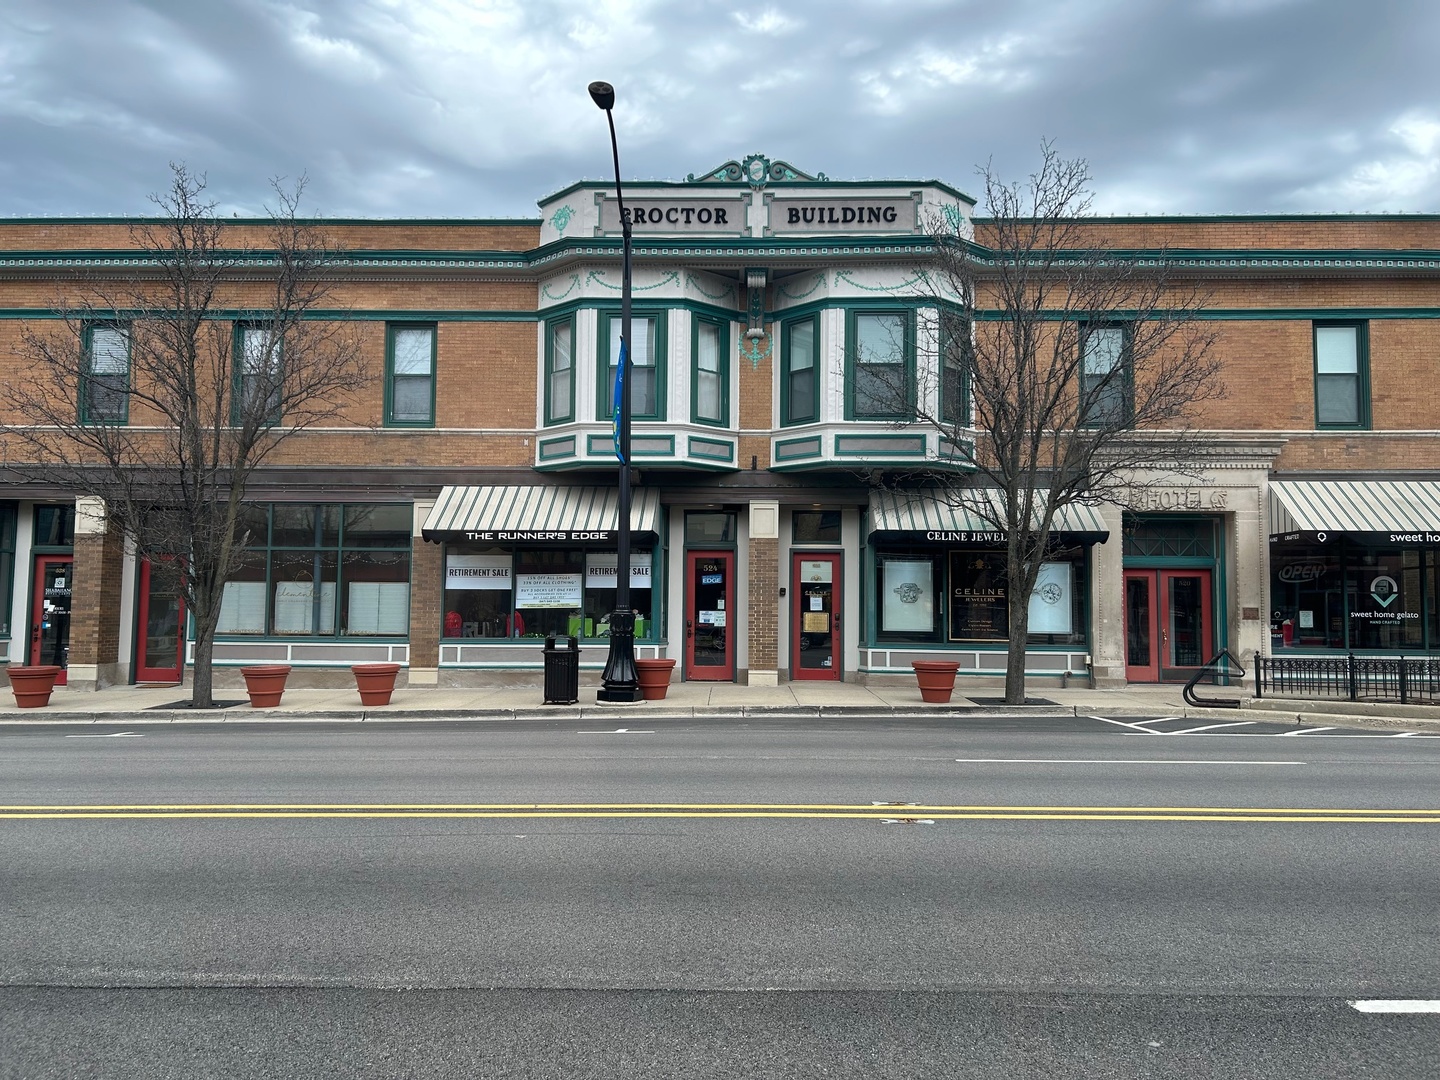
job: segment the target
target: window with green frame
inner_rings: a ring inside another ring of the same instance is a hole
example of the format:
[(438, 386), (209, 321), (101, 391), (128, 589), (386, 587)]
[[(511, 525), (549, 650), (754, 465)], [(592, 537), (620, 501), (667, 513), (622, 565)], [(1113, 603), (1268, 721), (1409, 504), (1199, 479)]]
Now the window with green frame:
[(236, 541), (244, 544), (243, 564), (225, 585), (217, 633), (226, 635), (333, 636), (406, 636), (409, 626), (410, 569), (413, 510), (411, 504), (337, 504), (277, 503), (245, 505), (237, 530)]
[(387, 325), (386, 381), (385, 386), (385, 426), (434, 427), (435, 405), (437, 330), (435, 324), (411, 324), (397, 323)]
[(971, 329), (967, 321), (961, 316), (946, 312), (941, 315), (940, 334), (939, 409), (942, 422), (963, 426), (970, 422), (969, 380), (973, 357)]
[(545, 382), (545, 424), (567, 423), (574, 420), (574, 317), (551, 319), (546, 324)]
[(729, 399), (728, 322), (715, 318), (696, 315), (693, 320), (692, 343), (693, 368), (692, 375), (692, 414), (695, 422), (723, 426), (729, 425)]
[(1368, 352), (1368, 325), (1364, 322), (1316, 322), (1313, 327), (1315, 420), (1318, 428), (1368, 429), (1371, 425)]
[(784, 321), (781, 333), (781, 379), (780, 396), (782, 425), (792, 425), (812, 422), (819, 420), (819, 371), (818, 354), (820, 338), (817, 315)]
[(1087, 324), (1080, 329), (1081, 363), (1078, 418), (1079, 427), (1116, 427), (1130, 425), (1134, 414), (1134, 391), (1129, 326), (1112, 324)]
[[(663, 390), (665, 375), (666, 322), (664, 310), (632, 311), (632, 341), (629, 369), (631, 416), (633, 420), (663, 420), (665, 405)], [(610, 419), (614, 411), (614, 384), (620, 352), (621, 315), (617, 312), (601, 312), (599, 323), (601, 368), (597, 400), (597, 419)]]
[(128, 422), (130, 366), (130, 335), (128, 327), (120, 324), (93, 324), (85, 328), (85, 346), (86, 370), (80, 388), (81, 423), (90, 424), (111, 424), (122, 425)]
[(914, 349), (913, 312), (899, 311), (850, 311), (847, 323), (847, 410), (849, 419), (906, 419), (914, 416)]
[(283, 370), (283, 341), (270, 326), (261, 325), (237, 324), (234, 334), (234, 380), (231, 407), (233, 425), (242, 426), (250, 417), (273, 424), (280, 419)]

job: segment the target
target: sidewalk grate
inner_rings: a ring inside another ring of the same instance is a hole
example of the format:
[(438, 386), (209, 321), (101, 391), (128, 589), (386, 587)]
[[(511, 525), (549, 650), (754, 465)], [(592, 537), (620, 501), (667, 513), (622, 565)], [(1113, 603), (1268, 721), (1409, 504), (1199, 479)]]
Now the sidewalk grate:
[[(182, 710), (195, 708), (189, 699), (146, 707), (146, 711), (161, 710)], [(247, 704), (249, 699), (238, 699), (236, 700), (217, 700), (212, 703), (211, 709), (225, 709)], [(208, 711), (203, 709), (198, 711)]]

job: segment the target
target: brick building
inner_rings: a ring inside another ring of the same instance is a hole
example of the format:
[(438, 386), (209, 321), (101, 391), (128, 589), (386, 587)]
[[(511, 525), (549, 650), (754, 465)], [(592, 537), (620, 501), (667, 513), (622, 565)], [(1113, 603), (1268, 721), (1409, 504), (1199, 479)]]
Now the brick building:
[[(865, 679), (908, 674), (912, 658), (950, 656), (974, 679), (1003, 673), (1005, 633), (973, 598), (1001, 595), (994, 533), (917, 492), (872, 491), (861, 473), (935, 460), (940, 435), (868, 406), (866, 365), (901, 364), (943, 386), (936, 346), (917, 330), (938, 301), (915, 288), (928, 214), (942, 214), (986, 244), (969, 198), (939, 181), (832, 182), (756, 156), (684, 181), (627, 186), (635, 223), (632, 567), (638, 655), (676, 657), (677, 677), (694, 680)], [(619, 325), (620, 221), (610, 185), (584, 182), (544, 198), (533, 221), (326, 221), (348, 256), (334, 318), (358, 321), (377, 380), (351, 420), (295, 435), (249, 489), (256, 568), (228, 585), (216, 655), (217, 681), (245, 662), (290, 662), (295, 682), (341, 680), (355, 661), (400, 660), (412, 684), (534, 677), (547, 633), (579, 635), (586, 677), (597, 678), (617, 579), (615, 477), (609, 395)], [(1440, 338), (1440, 217), (1362, 216), (1095, 219), (1086, 226), (1120, 249), (1165, 249), (1206, 288), (1229, 396), (1203, 406), (1202, 425), (1220, 439), (1201, 476), (1066, 517), (1062, 545), (1033, 600), (1027, 668), (1038, 678), (1093, 677), (1099, 685), (1181, 679), (1215, 652), (1426, 652), (1440, 648), (1440, 410), (1428, 390)], [(12, 662), (63, 662), (75, 687), (181, 678), (186, 616), (105, 524), (103, 508), (34, 476), (0, 485), (0, 633)], [(14, 358), (22, 327), (45, 327), (78, 279), (118, 272), (135, 256), (124, 221), (0, 220), (0, 350)], [(123, 313), (117, 313), (103, 355), (124, 367)]]

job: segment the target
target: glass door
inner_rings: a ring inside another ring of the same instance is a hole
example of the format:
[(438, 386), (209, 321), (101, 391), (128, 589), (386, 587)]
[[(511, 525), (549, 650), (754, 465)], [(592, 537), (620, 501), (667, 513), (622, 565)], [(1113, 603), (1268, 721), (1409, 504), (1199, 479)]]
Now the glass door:
[(791, 679), (841, 680), (841, 652), (840, 555), (833, 554), (794, 553), (792, 557), (791, 590), (792, 600), (791, 623)]
[(58, 665), (61, 669), (55, 685), (66, 685), (67, 677), (71, 613), (73, 555), (46, 555), (36, 557), (35, 563), (30, 655), (30, 665)]
[(684, 678), (696, 681), (733, 681), (735, 676), (734, 637), (731, 616), (734, 610), (734, 552), (686, 552), (686, 574)]
[(138, 633), (136, 649), (136, 682), (178, 683), (182, 681), (185, 618), (178, 573), (173, 563), (157, 563), (144, 559), (139, 566)]
[(1126, 676), (1132, 682), (1186, 682), (1215, 652), (1212, 621), (1211, 570), (1128, 570), (1124, 572), (1126, 636)]

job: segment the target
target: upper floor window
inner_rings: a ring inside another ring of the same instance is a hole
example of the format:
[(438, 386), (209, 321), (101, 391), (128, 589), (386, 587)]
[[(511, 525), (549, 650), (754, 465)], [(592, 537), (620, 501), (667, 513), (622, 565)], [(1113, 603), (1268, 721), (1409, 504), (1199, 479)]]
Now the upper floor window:
[(130, 364), (130, 338), (127, 328), (113, 325), (97, 325), (89, 328), (86, 355), (86, 372), (81, 389), (82, 422), (96, 424), (125, 424), (128, 419)]
[(715, 319), (698, 316), (694, 320), (693, 351), (693, 416), (696, 421), (709, 424), (729, 425), (727, 324)]
[(912, 416), (914, 407), (913, 380), (913, 338), (910, 312), (852, 312), (850, 319), (847, 355), (850, 377), (847, 381), (849, 413), (851, 419), (894, 419)]
[(232, 406), (232, 422), (243, 425), (252, 418), (264, 422), (276, 422), (280, 415), (282, 376), (282, 340), (268, 326), (237, 326), (235, 385)]
[(939, 406), (941, 422), (959, 425), (969, 424), (969, 376), (972, 353), (969, 327), (963, 321), (946, 316), (941, 326), (940, 347)]
[(1124, 426), (1132, 422), (1134, 409), (1133, 383), (1130, 365), (1129, 328), (1115, 325), (1089, 325), (1081, 329), (1081, 364), (1078, 419), (1079, 426), (1098, 427)]
[(436, 327), (432, 325), (392, 325), (388, 328), (386, 398), (386, 424), (398, 426), (434, 426)]
[[(630, 360), (628, 374), (630, 389), (631, 417), (637, 420), (663, 420), (664, 403), (662, 390), (665, 323), (662, 312), (632, 312)], [(615, 382), (620, 355), (622, 321), (619, 312), (608, 312), (601, 315), (601, 339), (605, 346), (602, 353), (606, 360), (605, 378), (600, 381), (599, 419), (610, 419), (615, 409)]]
[(545, 393), (545, 424), (552, 424), (572, 421), (574, 416), (574, 321), (570, 318), (552, 320), (546, 324)]
[(1368, 428), (1371, 424), (1366, 323), (1314, 324), (1314, 381), (1316, 427)]
[(781, 386), (780, 391), (782, 425), (799, 424), (818, 420), (818, 351), (819, 341), (817, 316), (813, 316), (787, 321), (782, 328)]

